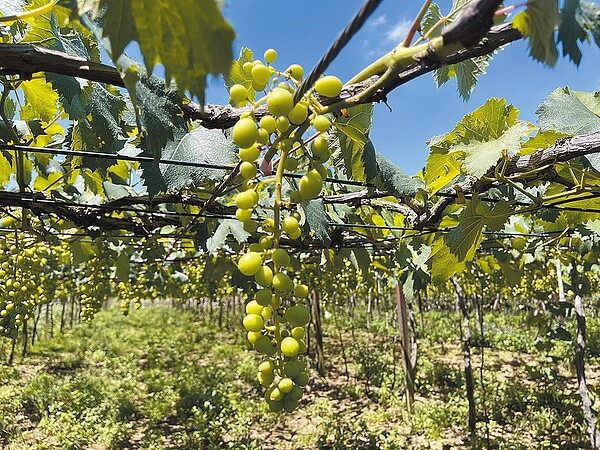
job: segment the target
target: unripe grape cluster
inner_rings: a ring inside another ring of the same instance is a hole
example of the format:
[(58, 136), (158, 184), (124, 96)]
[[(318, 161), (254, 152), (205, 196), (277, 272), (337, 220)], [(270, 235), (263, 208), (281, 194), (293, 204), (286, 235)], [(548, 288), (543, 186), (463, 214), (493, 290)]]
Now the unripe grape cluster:
[[(233, 200), (237, 208), (235, 217), (243, 223), (244, 229), (253, 235), (254, 241), (238, 259), (237, 266), (242, 274), (255, 279), (256, 291), (249, 298), (243, 323), (248, 340), (255, 350), (263, 356), (257, 376), (259, 383), (266, 388), (265, 399), (272, 411), (292, 411), (297, 407), (309, 377), (301, 357), (306, 350), (305, 338), (306, 328), (310, 321), (310, 311), (304, 303), (309, 293), (309, 287), (294, 281), (292, 255), (283, 247), (284, 243), (302, 239), (303, 227), (298, 205), (316, 198), (320, 195), (328, 172), (326, 166), (331, 154), (328, 140), (324, 135), (332, 126), (330, 117), (319, 113), (322, 108), (319, 102), (320, 97), (337, 97), (342, 87), (340, 80), (332, 76), (324, 76), (295, 104), (294, 93), (302, 81), (303, 68), (295, 63), (282, 72), (272, 66), (278, 54), (270, 48), (264, 55), (264, 62), (259, 60), (243, 63), (245, 82), (231, 86), (229, 91), (232, 102), (237, 106), (251, 105), (250, 111), (243, 113), (231, 132), (233, 141), (239, 148), (239, 172), (244, 181)], [(261, 189), (270, 183), (274, 184), (274, 202), (261, 195)], [(285, 177), (285, 172), (299, 172), (299, 181)], [(263, 98), (254, 99), (254, 92), (265, 91)], [(268, 113), (258, 117), (264, 103)], [(272, 166), (276, 167), (275, 177), (271, 175)]]

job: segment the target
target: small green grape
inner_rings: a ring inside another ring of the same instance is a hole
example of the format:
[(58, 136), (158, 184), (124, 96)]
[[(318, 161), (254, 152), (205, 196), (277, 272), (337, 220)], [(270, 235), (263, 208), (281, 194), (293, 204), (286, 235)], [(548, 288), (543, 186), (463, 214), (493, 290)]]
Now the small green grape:
[(318, 136), (313, 142), (311, 148), (313, 156), (320, 161), (324, 161), (328, 160), (331, 154), (329, 148), (329, 144), (327, 140), (322, 136)]
[(291, 216), (287, 216), (289, 217), (284, 218), (282, 222), (282, 230), (287, 234), (291, 234), (296, 233), (299, 228), (299, 224), (297, 219)]
[(249, 190), (245, 190), (247, 191), (239, 192), (235, 197), (235, 202), (236, 206), (240, 209), (251, 210), (256, 203), (254, 196)]
[(287, 251), (283, 249), (279, 248), (273, 252), (272, 256), (273, 262), (276, 266), (281, 267), (285, 267), (289, 265), (290, 263), (290, 257)]
[(253, 66), (251, 74), (254, 81), (259, 84), (266, 85), (268, 82), (272, 74), (271, 70), (267, 67), (261, 64), (257, 64)]
[(277, 127), (277, 123), (275, 118), (274, 117), (270, 115), (266, 115), (261, 118), (259, 123), (260, 127), (267, 131), (268, 133), (272, 133), (276, 131)]
[(280, 272), (274, 276), (273, 281), (273, 286), (277, 291), (282, 292), (288, 292), (292, 291), (293, 287), (293, 283), (290, 277), (286, 273)]
[(298, 298), (305, 298), (308, 296), (309, 292), (309, 288), (307, 285), (303, 284), (299, 284), (294, 287), (294, 296)]
[(256, 314), (247, 314), (243, 320), (243, 325), (247, 331), (252, 331), (256, 332), (261, 331), (264, 327), (264, 323), (263, 319), (260, 315)]
[(315, 129), (319, 132), (324, 132), (328, 131), (331, 127), (331, 123), (327, 117), (323, 115), (317, 115), (313, 120), (313, 125)]
[(295, 357), (299, 354), (300, 346), (299, 341), (292, 337), (287, 337), (282, 340), (280, 345), (282, 354), (287, 357)]
[(285, 159), (284, 168), (285, 170), (291, 172), (295, 171), (298, 167), (299, 163), (298, 159), (294, 157), (289, 156)]
[(272, 270), (269, 266), (263, 265), (259, 269), (255, 275), (255, 280), (259, 285), (263, 287), (267, 287), (272, 284), (274, 275)]
[(309, 200), (313, 199), (317, 197), (321, 191), (323, 187), (323, 179), (317, 170), (312, 169), (302, 176), (299, 183), (299, 190), (301, 195), (304, 200)]
[(280, 391), (284, 393), (288, 393), (289, 392), (293, 389), (294, 385), (293, 380), (289, 378), (282, 378), (279, 382), (277, 386)]
[(247, 100), (248, 98), (248, 92), (245, 86), (244, 86), (240, 84), (234, 84), (230, 89), (229, 93), (232, 99), (235, 103), (239, 103)]
[(310, 312), (306, 306), (302, 305), (294, 305), (286, 310), (284, 316), (284, 320), (289, 323), (294, 327), (299, 327), (307, 325), (310, 321)]
[(256, 302), (260, 305), (264, 307), (269, 305), (271, 301), (272, 295), (272, 291), (269, 289), (259, 289), (255, 294), (254, 298)]
[(252, 179), (256, 176), (257, 172), (257, 168), (256, 164), (247, 161), (243, 161), (240, 165), (239, 169), (240, 173), (244, 179), (248, 179), (246, 180)]
[(254, 300), (251, 300), (251, 301), (247, 303), (245, 308), (246, 314), (254, 314), (259, 315), (263, 312), (263, 307)]
[(297, 64), (293, 64), (285, 71), (290, 74), (290, 76), (296, 80), (300, 81), (303, 75), (303, 67)]
[(272, 316), (273, 314), (273, 310), (271, 306), (266, 306), (261, 313), (261, 315), (265, 321), (269, 320)]
[(267, 107), (270, 113), (275, 116), (287, 116), (292, 110), (294, 106), (293, 103), (293, 95), (288, 91), (284, 89), (278, 88), (274, 88), (269, 94), (267, 98)]
[(302, 327), (294, 327), (291, 331), (291, 336), (298, 340), (304, 339), (305, 335), (305, 329)]
[(339, 95), (343, 86), (341, 81), (337, 77), (333, 76), (325, 76), (316, 81), (315, 85), (315, 89), (319, 95), (327, 97), (335, 97)]
[(266, 387), (272, 384), (276, 375), (272, 372), (259, 372), (257, 375), (257, 379), (261, 385)]
[(238, 268), (242, 274), (248, 276), (252, 276), (256, 274), (260, 269), (262, 265), (262, 258), (260, 254), (256, 252), (248, 252), (241, 256), (238, 262)]
[(258, 352), (264, 354), (268, 356), (273, 356), (277, 351), (271, 340), (267, 336), (263, 335), (257, 339), (254, 343), (254, 349)]
[(298, 102), (293, 108), (287, 116), (291, 123), (298, 125), (302, 124), (308, 117), (308, 108), (304, 105)]
[(277, 56), (277, 52), (273, 49), (267, 49), (264, 54), (264, 58), (267, 64), (271, 64), (276, 60)]
[(283, 409), (287, 412), (291, 413), (292, 412), (298, 407), (299, 403), (299, 401), (295, 399), (288, 397), (286, 397), (283, 401)]
[(241, 119), (235, 124), (233, 128), (232, 135), (233, 142), (241, 148), (247, 148), (252, 146), (256, 141), (258, 137), (258, 132), (255, 121), (250, 118), (246, 117)]
[(288, 118), (284, 116), (281, 116), (276, 119), (277, 125), (277, 130), (282, 133), (288, 130), (290, 126), (290, 122)]
[(297, 376), (293, 377), (293, 381), (299, 386), (305, 386), (308, 384), (309, 378), (308, 374), (305, 372), (300, 372)]
[(268, 360), (264, 360), (259, 364), (258, 369), (261, 372), (266, 373), (273, 372), (275, 368), (275, 367), (272, 361), (267, 359)]
[(253, 145), (247, 148), (240, 148), (238, 155), (242, 161), (251, 163), (255, 162), (260, 154), (260, 149), (258, 145)]

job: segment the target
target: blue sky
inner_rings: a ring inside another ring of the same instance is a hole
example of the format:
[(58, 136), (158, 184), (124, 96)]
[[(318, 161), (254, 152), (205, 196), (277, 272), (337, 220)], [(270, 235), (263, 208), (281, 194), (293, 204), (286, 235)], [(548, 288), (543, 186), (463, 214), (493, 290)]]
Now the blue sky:
[[(491, 62), (486, 75), (482, 76), (469, 102), (459, 99), (453, 80), (437, 90), (431, 76), (426, 75), (399, 88), (389, 95), (388, 103), (392, 111), (384, 104), (376, 105), (371, 137), (377, 149), (409, 173), (416, 173), (423, 167), (427, 154), (426, 141), (436, 135), (450, 131), (455, 123), (490, 97), (503, 97), (521, 111), (521, 119), (535, 122), (535, 109), (555, 87), (566, 85), (575, 90), (597, 91), (600, 86), (600, 50), (594, 45), (583, 44), (583, 60), (578, 68), (568, 60), (561, 58), (554, 68), (547, 68), (529, 57), (525, 41), (514, 43), (496, 55)], [(277, 68), (284, 69), (294, 62), (303, 65), (306, 74), (322, 55), (363, 3), (357, 0), (306, 0), (300, 3), (277, 0), (230, 0), (223, 12), (235, 29), (237, 34), (233, 54), (238, 55), (240, 47), (249, 47), (260, 59), (267, 48), (275, 48), (278, 53)], [(387, 0), (382, 3), (326, 72), (337, 76), (345, 81), (375, 59), (391, 49), (402, 40), (409, 25), (422, 3)], [(220, 80), (211, 80), (207, 94), (207, 103), (227, 103), (228, 95)], [(449, 12), (451, 0), (438, 1), (443, 12)]]

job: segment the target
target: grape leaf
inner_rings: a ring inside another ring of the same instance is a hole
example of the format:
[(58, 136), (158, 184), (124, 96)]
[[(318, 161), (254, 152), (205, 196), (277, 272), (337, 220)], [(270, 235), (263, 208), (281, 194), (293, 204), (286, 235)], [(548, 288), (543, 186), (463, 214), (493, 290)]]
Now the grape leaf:
[(210, 253), (214, 253), (225, 245), (226, 240), (228, 236), (232, 235), (236, 240), (240, 244), (246, 241), (250, 234), (243, 229), (243, 224), (236, 220), (225, 219), (221, 221), (217, 229), (212, 236), (207, 241), (207, 251)]
[[(223, 165), (234, 165), (237, 161), (237, 147), (229, 140), (225, 136), (221, 130), (211, 130), (199, 127), (189, 132), (177, 131), (175, 135), (175, 140), (168, 143), (162, 153), (162, 158), (167, 159)], [(226, 174), (225, 170), (166, 164), (143, 163), (142, 167), (144, 172), (143, 177), (151, 197), (164, 190), (176, 191), (191, 185), (198, 185), (208, 180), (221, 180)]]
[(548, 97), (536, 110), (538, 117), (538, 123), (543, 131), (552, 130), (569, 135), (577, 135), (590, 133), (600, 131), (600, 118), (598, 115), (600, 112), (600, 92), (592, 93), (587, 93), (571, 91), (567, 88), (556, 88)]
[(465, 147), (461, 147), (465, 154), (464, 163), (468, 173), (478, 178), (482, 176), (492, 167), (496, 164), (502, 155), (503, 151), (508, 151), (511, 155), (517, 153), (520, 147), (522, 139), (528, 135), (531, 130), (529, 123), (519, 121), (509, 128), (500, 136), (496, 139), (492, 139), (484, 142), (474, 142)]
[[(375, 150), (375, 157), (378, 170), (377, 175), (373, 178), (366, 180), (397, 197), (408, 196), (413, 196), (419, 189), (424, 187), (423, 181), (419, 178), (410, 176), (398, 166), (394, 164), (387, 159), (380, 153)], [(370, 140), (367, 144), (367, 148), (372, 148), (373, 146)]]
[(460, 160), (464, 159), (464, 152), (460, 151), (455, 151), (451, 153), (444, 152), (440, 153), (432, 149), (426, 161), (424, 177), (427, 190), (432, 195), (436, 193), (451, 182), (462, 173)]
[(563, 56), (569, 56), (572, 61), (577, 65), (580, 63), (582, 54), (577, 42), (584, 42), (587, 37), (587, 32), (576, 18), (582, 14), (580, 0), (565, 0), (563, 8), (561, 12), (561, 19), (558, 36), (558, 41), (562, 43), (563, 52)]
[(466, 60), (454, 65), (454, 70), (456, 74), (458, 90), (460, 97), (464, 100), (468, 100), (476, 85), (480, 75), (485, 74), (485, 68), (489, 65), (489, 61), (493, 55), (489, 54), (486, 55)]
[(513, 27), (519, 31), (524, 37), (529, 37), (529, 43), (530, 55), (534, 58), (552, 67), (556, 62), (558, 54), (554, 37), (554, 29), (560, 20), (558, 5), (558, 0), (527, 0), (527, 11), (520, 12), (513, 18), (512, 23)]
[(25, 104), (21, 109), (21, 118), (25, 120), (38, 118), (47, 123), (52, 121), (56, 115), (57, 111), (58, 94), (53, 89), (51, 84), (41, 79), (35, 79), (21, 83), (20, 87), (23, 91), (25, 100)]
[[(421, 22), (421, 34), (425, 35), (442, 19), (442, 15), (439, 6), (433, 2), (428, 9)], [(442, 28), (443, 27), (439, 26), (429, 35), (430, 39), (440, 36)]]
[(481, 242), (483, 234), (483, 229), (486, 225), (493, 231), (497, 231), (501, 229), (506, 221), (513, 213), (512, 207), (505, 201), (498, 201), (492, 209), (484, 202), (480, 201), (478, 195), (474, 194), (461, 215), (459, 225), (452, 230), (446, 237), (447, 242), (451, 251), (457, 256), (459, 261), (463, 261), (472, 259), (478, 246)]
[(251, 75), (246, 74), (243, 69), (244, 63), (253, 61), (253, 54), (251, 50), (245, 47), (240, 50), (240, 55), (238, 59), (233, 61), (228, 73), (223, 73), (223, 78), (225, 85), (228, 90), (235, 84), (240, 84), (247, 88), (249, 100), (254, 100), (255, 96), (255, 91), (253, 87), (253, 81)]
[(465, 267), (465, 262), (459, 261), (456, 255), (451, 252), (444, 238), (439, 236), (436, 236), (433, 241), (431, 248), (431, 253), (428, 260), (429, 267), (429, 271), (433, 283), (444, 283), (457, 273), (461, 272)]
[(326, 213), (324, 204), (322, 198), (301, 203), (305, 213), (307, 223), (311, 231), (315, 233), (315, 235), (326, 247), (330, 245), (331, 241), (328, 232), (328, 218)]

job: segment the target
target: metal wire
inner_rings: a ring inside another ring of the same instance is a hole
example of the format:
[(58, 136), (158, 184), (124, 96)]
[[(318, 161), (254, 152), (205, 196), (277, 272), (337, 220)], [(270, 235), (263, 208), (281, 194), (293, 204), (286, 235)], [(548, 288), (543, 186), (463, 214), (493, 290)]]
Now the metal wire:
[(375, 10), (383, 0), (367, 0), (349, 23), (333, 43), (311, 71), (295, 92), (294, 99), (294, 104), (298, 103), (307, 90), (314, 84), (353, 36), (364, 24), (367, 19)]

